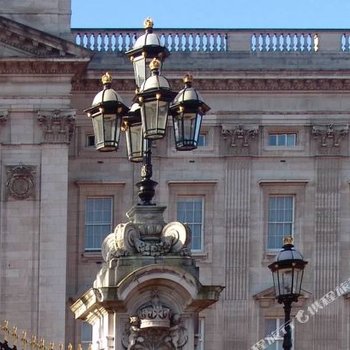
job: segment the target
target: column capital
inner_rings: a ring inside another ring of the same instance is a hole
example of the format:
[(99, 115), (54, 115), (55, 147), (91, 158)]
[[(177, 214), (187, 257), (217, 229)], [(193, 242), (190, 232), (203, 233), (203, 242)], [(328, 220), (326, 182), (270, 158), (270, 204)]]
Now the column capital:
[(39, 110), (37, 119), (39, 124), (43, 130), (43, 143), (64, 143), (69, 144), (71, 140), (75, 127), (75, 110), (70, 109), (64, 110), (59, 110)]

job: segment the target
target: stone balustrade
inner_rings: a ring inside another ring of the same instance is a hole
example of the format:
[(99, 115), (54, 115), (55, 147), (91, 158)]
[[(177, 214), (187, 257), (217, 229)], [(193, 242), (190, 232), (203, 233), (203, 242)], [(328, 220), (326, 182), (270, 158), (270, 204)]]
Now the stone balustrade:
[[(309, 54), (321, 52), (350, 52), (350, 32), (342, 30), (310, 29), (306, 30), (280, 29), (162, 29), (156, 28), (157, 33), (160, 37), (161, 43), (167, 47), (171, 52), (243, 52), (258, 53), (262, 52), (271, 54), (278, 53), (307, 53)], [(77, 44), (93, 51), (104, 52), (124, 52), (131, 49), (136, 39), (145, 32), (143, 29), (94, 29), (86, 28), (82, 29), (74, 28), (72, 31), (73, 41)]]

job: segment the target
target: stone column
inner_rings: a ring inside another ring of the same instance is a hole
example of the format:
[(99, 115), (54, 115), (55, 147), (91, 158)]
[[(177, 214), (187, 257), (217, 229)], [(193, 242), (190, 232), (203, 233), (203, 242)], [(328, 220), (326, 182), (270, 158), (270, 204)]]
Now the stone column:
[(254, 152), (255, 140), (258, 132), (256, 127), (246, 126), (239, 126), (237, 127), (227, 127), (223, 128), (223, 134), (227, 137), (227, 141), (229, 148), (229, 153), (234, 153), (236, 157), (229, 157), (227, 160), (225, 187), (226, 198), (225, 202), (226, 214), (226, 249), (225, 253), (226, 259), (225, 269), (226, 273), (223, 311), (224, 309), (225, 349), (230, 349), (237, 348), (244, 349), (249, 347), (248, 341), (249, 337), (247, 323), (248, 325), (249, 284), (248, 275), (249, 265), (248, 259), (249, 255), (250, 206), (251, 178), (251, 160), (248, 156)]
[[(342, 159), (340, 156), (346, 154), (346, 148), (348, 136), (348, 125), (320, 125), (313, 126), (312, 133), (314, 137), (314, 149), (318, 157), (315, 164), (316, 169), (315, 208), (315, 244), (313, 260), (314, 269), (314, 279), (315, 301), (328, 292), (334, 290), (341, 281), (339, 281), (340, 261), (339, 262), (340, 222), (340, 207)], [(334, 325), (339, 324), (340, 320), (339, 303), (332, 303), (315, 314), (313, 335), (314, 337), (314, 346), (319, 349), (340, 349), (340, 344), (338, 334), (338, 330), (334, 329)]]
[[(41, 149), (41, 167), (40, 176), (41, 180), (40, 193), (40, 211), (38, 273), (38, 328), (42, 336), (53, 341), (62, 342), (65, 332), (66, 290), (67, 213), (68, 189), (68, 147), (74, 124), (74, 112), (69, 110), (65, 111), (56, 111), (39, 111), (38, 116), (38, 121), (41, 126), (43, 142)], [(51, 327), (54, 319), (55, 327)]]

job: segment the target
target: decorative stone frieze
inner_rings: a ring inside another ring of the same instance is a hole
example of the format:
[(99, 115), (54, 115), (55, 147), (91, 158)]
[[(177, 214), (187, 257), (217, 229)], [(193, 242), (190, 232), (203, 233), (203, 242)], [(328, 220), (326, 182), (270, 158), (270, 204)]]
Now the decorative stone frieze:
[(341, 144), (345, 138), (349, 133), (349, 125), (338, 125), (330, 124), (328, 125), (320, 125), (312, 127), (312, 134), (314, 138), (317, 142), (317, 152), (320, 154), (339, 154), (341, 149)]
[(35, 191), (36, 183), (35, 179), (36, 171), (36, 166), (20, 165), (15, 166), (7, 166), (6, 169), (7, 178), (6, 185), (5, 199), (8, 200), (12, 199), (15, 200), (20, 200), (35, 199)]
[(43, 130), (43, 143), (70, 143), (72, 136), (75, 126), (75, 110), (54, 110), (52, 111), (38, 111), (38, 121)]
[(0, 61), (0, 74), (59, 74), (74, 74), (78, 72), (82, 71), (88, 62), (86, 59), (78, 59), (74, 62), (70, 59), (57, 59), (55, 62), (51, 59), (40, 59), (40, 58), (34, 61), (25, 59), (11, 60), (4, 60)]
[[(306, 79), (302, 78), (298, 79), (283, 79), (277, 78), (275, 79), (255, 78), (235, 79), (237, 78), (225, 79), (206, 79), (196, 78), (196, 89), (203, 91), (287, 91), (340, 91), (346, 91), (350, 90), (350, 79), (321, 79), (317, 78), (313, 79)], [(73, 90), (78, 91), (97, 91), (100, 87), (100, 81), (97, 77), (96, 79), (85, 79), (75, 80), (73, 83)], [(130, 78), (117, 79), (113, 80), (113, 88), (119, 91), (134, 91), (135, 87), (134, 79)], [(168, 79), (173, 90), (180, 90), (182, 87), (182, 81), (179, 79)]]
[(258, 133), (258, 126), (244, 126), (238, 125), (240, 126), (232, 126), (228, 127), (226, 126), (222, 126), (222, 133), (226, 139), (230, 139), (230, 144), (233, 153), (240, 155), (246, 155), (250, 154), (250, 148), (252, 141), (257, 137)]

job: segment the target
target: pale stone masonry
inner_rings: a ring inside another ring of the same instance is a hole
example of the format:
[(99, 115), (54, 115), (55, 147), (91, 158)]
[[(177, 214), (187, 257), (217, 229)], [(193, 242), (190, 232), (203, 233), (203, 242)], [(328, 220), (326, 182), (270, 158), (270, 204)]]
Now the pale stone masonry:
[[(172, 51), (162, 70), (175, 91), (182, 87), (181, 78), (188, 71), (192, 71), (195, 86), (211, 109), (203, 124), (206, 144), (189, 153), (175, 152), (170, 121), (167, 138), (157, 142), (153, 150), (154, 180), (158, 182), (155, 201), (168, 207), (164, 214), (166, 223), (177, 220), (176, 199), (190, 196), (204, 198), (204, 249), (193, 254), (199, 268), (199, 282), (204, 285), (225, 286), (218, 302), (200, 314), (204, 321), (204, 349), (248, 350), (260, 339), (264, 338), (267, 320), (283, 317), (283, 307), (274, 301), (270, 272), (267, 267), (273, 260), (275, 252), (268, 249), (268, 205), (270, 196), (292, 196), (294, 201), (293, 219), (295, 244), (309, 262), (305, 271), (304, 296), (293, 308), (294, 315), (350, 277), (349, 255), (350, 245), (350, 152), (349, 135), (350, 113), (350, 84), (349, 35), (347, 31), (299, 30), (159, 30)], [(135, 184), (139, 179), (139, 165), (127, 162), (124, 138), (117, 153), (99, 154), (88, 143), (93, 132), (91, 122), (83, 112), (101, 88), (99, 78), (107, 70), (114, 78), (113, 87), (130, 105), (135, 87), (131, 65), (124, 53), (133, 31), (111, 30), (105, 32), (112, 44), (96, 47), (99, 31), (69, 29), (70, 1), (34, 1), (20, 7), (8, 0), (0, 12), (0, 318), (56, 343), (64, 342), (77, 345), (81, 340), (81, 321), (76, 321), (69, 307), (92, 285), (103, 261), (101, 253), (85, 251), (84, 233), (85, 217), (85, 199), (93, 197), (109, 197), (113, 199), (113, 226), (126, 221), (125, 213), (137, 202)], [(350, 349), (350, 315), (349, 296), (345, 294), (318, 312), (306, 323), (295, 322), (295, 349), (346, 350)], [(296, 143), (290, 146), (269, 144), (270, 135), (296, 134)], [(37, 21), (29, 9), (35, 9)], [(189, 39), (173, 39), (184, 35)]]

